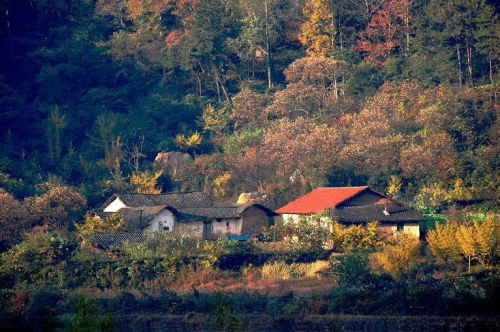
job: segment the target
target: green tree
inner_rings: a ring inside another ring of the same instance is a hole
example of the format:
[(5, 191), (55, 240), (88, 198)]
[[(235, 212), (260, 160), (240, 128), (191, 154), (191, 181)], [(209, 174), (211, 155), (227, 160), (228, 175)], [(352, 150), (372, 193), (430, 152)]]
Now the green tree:
[(181, 46), (181, 53), (180, 64), (183, 69), (194, 73), (196, 80), (198, 93), (201, 97), (203, 94), (202, 77), (206, 76), (211, 78), (212, 86), (220, 103), (223, 96), (226, 101), (230, 99), (227, 83), (229, 77), (229, 73), (234, 70), (231, 60), (231, 53), (228, 47), (228, 40), (237, 36), (239, 30), (238, 19), (238, 14), (233, 6), (231, 1), (217, 0), (205, 0), (197, 3), (193, 14), (184, 20), (184, 27), (186, 31), (186, 36)]
[[(485, 40), (486, 36), (493, 36), (493, 12), (489, 5), (483, 0), (472, 1), (464, 0), (449, 1), (437, 0), (431, 0), (425, 7), (416, 31), (416, 40), (417, 52), (414, 62), (416, 66), (423, 66), (427, 76), (439, 82), (453, 82), (462, 87), (467, 83), (471, 87), (475, 85), (475, 80), (479, 67), (475, 64), (483, 62), (478, 51), (478, 38)], [(484, 28), (481, 32), (481, 24), (489, 29), (486, 35)], [(486, 13), (491, 13), (487, 19), (483, 18)]]

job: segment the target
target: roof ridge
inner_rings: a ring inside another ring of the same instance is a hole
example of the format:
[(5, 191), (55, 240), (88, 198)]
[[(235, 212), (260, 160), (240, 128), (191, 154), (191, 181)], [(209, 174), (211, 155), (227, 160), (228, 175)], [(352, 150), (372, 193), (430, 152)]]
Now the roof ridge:
[(319, 189), (332, 189), (349, 188), (366, 188), (370, 187), (366, 185), (364, 186), (346, 186), (330, 187), (319, 187), (315, 189), (311, 190), (313, 191)]
[(173, 192), (169, 192), (157, 194), (145, 193), (130, 193), (112, 194), (117, 196), (122, 195), (135, 195), (152, 196), (156, 196), (174, 194), (186, 194), (199, 192), (203, 193), (203, 191), (201, 190), (191, 190), (191, 191)]

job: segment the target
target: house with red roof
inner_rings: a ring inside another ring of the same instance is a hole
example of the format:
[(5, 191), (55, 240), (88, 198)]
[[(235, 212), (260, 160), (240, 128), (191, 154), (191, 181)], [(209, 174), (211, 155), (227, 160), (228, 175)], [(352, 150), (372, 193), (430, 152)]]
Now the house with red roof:
[(322, 212), (326, 215), (328, 219), (337, 221), (343, 224), (365, 224), (372, 221), (378, 221), (383, 232), (390, 235), (405, 233), (420, 237), (420, 225), (425, 219), (419, 212), (376, 191), (367, 186), (360, 186), (356, 187), (338, 187), (318, 188), (304, 195), (276, 210), (276, 212), (283, 216), (284, 220), (290, 222), (299, 222), (304, 217)]

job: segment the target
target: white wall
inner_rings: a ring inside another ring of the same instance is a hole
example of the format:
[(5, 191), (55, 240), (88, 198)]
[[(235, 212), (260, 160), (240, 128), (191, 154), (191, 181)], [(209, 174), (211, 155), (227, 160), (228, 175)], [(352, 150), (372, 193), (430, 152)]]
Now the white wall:
[(418, 237), (420, 237), (420, 228), (419, 224), (405, 224), (404, 227), (404, 233), (412, 235)]
[[(166, 209), (164, 209), (159, 213), (155, 216), (148, 226), (146, 230), (149, 231), (174, 231), (176, 227), (176, 219), (174, 215), (170, 210)], [(168, 226), (168, 230), (163, 229)]]
[(178, 233), (199, 237), (203, 237), (203, 221), (192, 221), (188, 222), (180, 222), (176, 224), (176, 229)]
[(219, 222), (215, 220), (212, 221), (212, 233), (214, 234), (225, 235), (242, 235), (241, 232), (242, 226), (243, 224), (242, 219), (223, 219)]
[(108, 205), (108, 206), (104, 208), (103, 212), (116, 212), (123, 208), (127, 207), (119, 197), (118, 197), (113, 201)]
[(284, 214), (282, 215), (284, 223), (292, 222), (293, 223), (297, 223), (299, 221), (300, 215), (296, 214)]
[[(419, 224), (404, 224), (403, 228), (403, 232), (404, 234), (408, 234), (413, 236), (420, 237), (420, 228)], [(393, 235), (396, 235), (397, 233), (397, 226), (395, 225), (391, 227)]]

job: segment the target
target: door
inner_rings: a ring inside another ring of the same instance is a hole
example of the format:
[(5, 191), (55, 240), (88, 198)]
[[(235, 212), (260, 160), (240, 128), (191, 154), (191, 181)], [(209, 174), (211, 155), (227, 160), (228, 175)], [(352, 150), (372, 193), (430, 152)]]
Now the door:
[(212, 221), (204, 221), (203, 226), (203, 239), (211, 239), (212, 237)]

